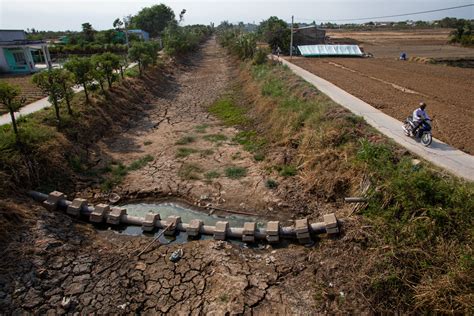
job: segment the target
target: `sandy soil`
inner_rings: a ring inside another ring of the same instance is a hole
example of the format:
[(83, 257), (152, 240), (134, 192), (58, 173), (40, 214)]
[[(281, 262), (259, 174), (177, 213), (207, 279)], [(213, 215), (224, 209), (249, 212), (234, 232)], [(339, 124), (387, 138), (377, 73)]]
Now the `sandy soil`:
[(474, 49), (452, 45), (447, 43), (451, 29), (429, 29), (427, 30), (386, 31), (381, 30), (369, 31), (329, 30), (327, 34), (335, 41), (343, 39), (352, 39), (358, 42), (365, 51), (373, 54), (375, 58), (398, 58), (401, 51), (407, 52), (408, 57), (425, 57), (442, 58), (465, 57), (474, 58)]
[(294, 63), (331, 82), (395, 118), (401, 121), (416, 108), (419, 102), (424, 100), (428, 105), (427, 111), (430, 115), (435, 117), (433, 135), (438, 138), (457, 148), (469, 153), (474, 153), (474, 132), (470, 127), (474, 126), (474, 91), (472, 83), (474, 82), (474, 69), (464, 69), (452, 67), (403, 62), (390, 59), (352, 59), (334, 58), (316, 59), (294, 58)]

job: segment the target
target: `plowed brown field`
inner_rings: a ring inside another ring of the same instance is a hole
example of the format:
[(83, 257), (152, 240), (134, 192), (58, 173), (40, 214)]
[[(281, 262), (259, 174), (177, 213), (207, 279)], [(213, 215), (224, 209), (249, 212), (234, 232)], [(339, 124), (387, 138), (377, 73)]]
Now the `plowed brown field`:
[(339, 58), (313, 59), (298, 57), (291, 61), (297, 65), (335, 84), (350, 93), (395, 118), (402, 120), (415, 109), (421, 100), (428, 104), (427, 110), (430, 116), (435, 116), (433, 127), (434, 136), (449, 144), (470, 154), (474, 154), (474, 69), (466, 69), (436, 65), (421, 64), (405, 62), (391, 59), (345, 59)]

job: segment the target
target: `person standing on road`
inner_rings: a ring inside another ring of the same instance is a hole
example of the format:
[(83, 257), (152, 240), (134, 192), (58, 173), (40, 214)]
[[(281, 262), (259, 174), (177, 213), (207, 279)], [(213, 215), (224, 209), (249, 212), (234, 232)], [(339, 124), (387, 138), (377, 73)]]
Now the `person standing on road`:
[(279, 57), (281, 52), (281, 50), (279, 46), (277, 46), (276, 50), (276, 54), (278, 58)]

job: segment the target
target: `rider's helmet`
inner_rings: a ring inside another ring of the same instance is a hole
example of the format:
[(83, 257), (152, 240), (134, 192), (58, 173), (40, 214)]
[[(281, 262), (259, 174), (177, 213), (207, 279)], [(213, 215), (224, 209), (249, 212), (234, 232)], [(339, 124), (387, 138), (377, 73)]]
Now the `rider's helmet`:
[(422, 110), (424, 110), (426, 107), (427, 106), (425, 102), (420, 102), (419, 105)]

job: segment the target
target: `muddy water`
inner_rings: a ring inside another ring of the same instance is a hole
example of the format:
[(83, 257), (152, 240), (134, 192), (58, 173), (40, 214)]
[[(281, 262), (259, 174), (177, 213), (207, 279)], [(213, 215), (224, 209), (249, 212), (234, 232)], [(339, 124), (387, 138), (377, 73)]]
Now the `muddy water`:
[[(181, 217), (183, 223), (188, 223), (193, 219), (198, 219), (203, 221), (204, 225), (214, 225), (218, 221), (228, 221), (230, 227), (243, 227), (244, 223), (250, 221), (257, 222), (257, 226), (261, 227), (265, 224), (254, 217), (239, 215), (230, 215), (224, 216), (213, 214), (209, 214), (188, 208), (184, 206), (173, 203), (134, 203), (132, 204), (122, 205), (121, 207), (126, 208), (128, 215), (143, 217), (149, 212), (158, 213), (162, 219), (166, 219), (169, 215), (176, 215)], [(141, 227), (131, 226), (125, 226), (117, 229), (118, 232), (129, 235), (144, 235), (152, 237), (160, 233), (161, 230), (150, 233), (143, 233)], [(164, 236), (160, 237), (160, 242), (165, 243), (175, 242), (178, 243), (183, 243), (188, 241), (188, 237), (185, 232), (181, 232), (174, 237)], [(212, 239), (212, 236), (207, 236), (203, 235), (200, 239)]]

